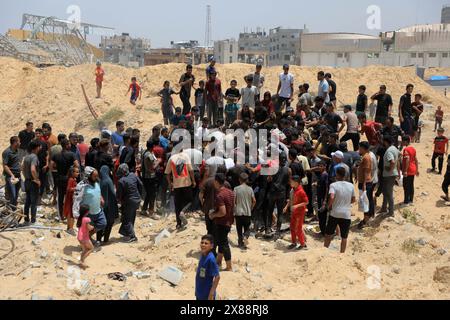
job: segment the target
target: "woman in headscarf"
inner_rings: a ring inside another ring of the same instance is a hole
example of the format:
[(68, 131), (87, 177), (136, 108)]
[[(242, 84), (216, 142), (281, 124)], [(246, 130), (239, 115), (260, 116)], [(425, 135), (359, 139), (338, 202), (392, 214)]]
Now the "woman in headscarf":
[[(105, 216), (102, 207), (104, 203), (101, 194), (100, 186), (99, 181), (99, 176), (97, 170), (91, 167), (86, 167), (84, 172), (85, 174), (85, 181), (86, 185), (83, 192), (83, 197), (81, 203), (82, 204), (89, 206), (89, 214), (88, 216), (91, 220), (91, 224), (95, 227), (90, 233), (91, 237), (96, 233), (105, 229), (107, 224)], [(99, 246), (100, 242), (96, 241), (92, 241), (94, 245)]]
[(119, 179), (117, 191), (117, 200), (121, 203), (122, 215), (122, 224), (118, 232), (123, 236), (127, 238), (127, 243), (135, 242), (138, 240), (134, 231), (134, 225), (137, 211), (140, 207), (141, 197), (143, 186), (141, 181), (134, 173), (130, 173), (128, 165), (124, 163), (119, 166), (117, 174)]
[(97, 241), (102, 241), (103, 238), (103, 243), (108, 243), (112, 228), (115, 220), (118, 215), (118, 207), (116, 198), (116, 194), (113, 182), (110, 176), (110, 170), (108, 166), (105, 165), (100, 168), (100, 184), (101, 194), (104, 201), (104, 205), (103, 210), (106, 218), (107, 224), (105, 230), (97, 232)]

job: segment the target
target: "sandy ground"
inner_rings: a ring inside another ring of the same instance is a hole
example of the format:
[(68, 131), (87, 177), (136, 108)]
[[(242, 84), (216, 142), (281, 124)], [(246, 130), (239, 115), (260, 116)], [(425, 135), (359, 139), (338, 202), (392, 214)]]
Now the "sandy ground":
[[(338, 254), (339, 241), (335, 240), (330, 249), (323, 249), (321, 240), (308, 235), (308, 252), (287, 252), (284, 247), (286, 243), (252, 239), (248, 251), (244, 252), (236, 248), (237, 238), (234, 227), (231, 233), (234, 272), (222, 273), (218, 293), (220, 299), (450, 299), (450, 209), (440, 200), (442, 177), (425, 172), (430, 165), (433, 135), (431, 122), (427, 120), (421, 144), (416, 145), (422, 172), (416, 183), (416, 204), (408, 210), (397, 210), (394, 218), (375, 220), (371, 226), (363, 231), (353, 230), (350, 235), (347, 254)], [(26, 230), (1, 233), (15, 244), (0, 236), (0, 299), (26, 299), (51, 297), (55, 299), (121, 299), (127, 292), (130, 299), (193, 299), (195, 271), (198, 259), (200, 236), (205, 233), (205, 227), (198, 213), (189, 218), (188, 230), (175, 232), (175, 218), (173, 214), (165, 220), (155, 221), (142, 217), (137, 217), (136, 228), (139, 242), (132, 244), (122, 243), (118, 235), (118, 224), (114, 227), (111, 244), (102, 248), (88, 259), (89, 269), (78, 272), (76, 266), (80, 252), (77, 239), (61, 231)], [(95, 88), (85, 80), (91, 76), (92, 66), (81, 66), (68, 69), (61, 67), (40, 70), (11, 59), (0, 59), (0, 110), (3, 122), (8, 124), (0, 137), (3, 147), (10, 135), (21, 129), (25, 121), (32, 119), (37, 123), (47, 120), (54, 124), (55, 132), (73, 130), (74, 124), (79, 122), (77, 130), (88, 135), (96, 132), (89, 127), (90, 116), (82, 98), (79, 86), (82, 81), (87, 84), (89, 95), (93, 96)], [(157, 66), (134, 70), (108, 65), (106, 69), (105, 98), (94, 102), (97, 109), (102, 113), (115, 106), (125, 111), (124, 119), (145, 128), (147, 133), (160, 117), (152, 108), (159, 106), (154, 95), (165, 79), (162, 75), (170, 75), (169, 80), (176, 81), (183, 70), (182, 65)], [(371, 93), (382, 83), (395, 90), (394, 98), (396, 102), (406, 83), (412, 82), (435, 103), (441, 103), (448, 111), (449, 100), (415, 77), (412, 69), (371, 67), (362, 69), (345, 69), (333, 71), (341, 89), (340, 97), (349, 97), (347, 102), (353, 102), (357, 85), (366, 82)], [(128, 103), (125, 95), (128, 79), (134, 74), (148, 80), (141, 111), (137, 113)], [(245, 65), (231, 65), (218, 67), (220, 76), (227, 81), (233, 78), (240, 79), (254, 67)], [(184, 274), (179, 286), (172, 286), (157, 275), (166, 266), (178, 267)], [(316, 68), (293, 68), (299, 80), (313, 82)], [(56, 215), (56, 208), (44, 207), (39, 213), (51, 218), (39, 218), (40, 223), (65, 228), (50, 219)], [(276, 68), (265, 71), (270, 89), (276, 87), (276, 74), (280, 71)], [(154, 246), (154, 237), (166, 227), (172, 235)], [(124, 282), (107, 279), (110, 272), (130, 274)], [(78, 292), (76, 279), (88, 281), (90, 289), (86, 292)], [(396, 203), (402, 200), (402, 189), (396, 188)], [(139, 279), (131, 272), (146, 272), (144, 279)], [(195, 74), (202, 77), (204, 68), (195, 68)], [(363, 215), (354, 208), (354, 220)], [(431, 119), (430, 109), (424, 119)]]

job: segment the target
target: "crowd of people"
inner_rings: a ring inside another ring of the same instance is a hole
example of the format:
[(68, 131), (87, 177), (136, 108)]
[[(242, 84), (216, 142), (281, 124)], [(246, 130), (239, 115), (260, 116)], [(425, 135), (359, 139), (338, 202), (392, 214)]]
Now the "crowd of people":
[[(246, 251), (251, 235), (268, 239), (279, 239), (283, 232), (283, 222), (290, 222), (291, 242), (288, 250), (304, 250), (308, 247), (303, 223), (317, 223), (326, 248), (335, 236), (341, 238), (341, 253), (345, 252), (352, 221), (352, 204), (357, 202), (364, 217), (357, 227), (363, 229), (377, 214), (394, 215), (394, 185), (403, 186), (404, 192), (403, 207), (414, 203), (414, 181), (420, 169), (414, 143), (419, 141), (423, 123), (420, 118), (424, 110), (420, 94), (413, 95), (414, 85), (408, 84), (398, 106), (398, 126), (394, 117), (394, 102), (384, 85), (370, 99), (366, 94), (366, 87), (361, 84), (354, 106), (344, 105), (342, 113), (338, 112), (337, 98), (338, 86), (329, 73), (318, 72), (317, 97), (310, 94), (310, 84), (304, 83), (299, 86), (298, 100), (294, 96), (294, 77), (284, 65), (276, 92), (265, 91), (265, 80), (261, 65), (244, 78), (245, 85), (239, 90), (237, 79), (224, 91), (213, 59), (206, 70), (206, 78), (196, 83), (192, 66), (188, 65), (179, 82), (180, 92), (175, 92), (167, 80), (160, 92), (163, 123), (153, 127), (151, 136), (144, 140), (138, 128), (126, 128), (124, 121), (117, 121), (114, 132), (105, 129), (87, 145), (80, 134), (53, 133), (51, 125), (46, 123), (35, 129), (32, 122), (28, 122), (25, 129), (10, 139), (10, 145), (3, 153), (3, 167), (10, 205), (17, 208), (20, 189), (26, 193), (24, 206), (25, 224), (37, 224), (37, 207), (42, 204), (56, 205), (61, 222), (67, 223), (67, 233), (78, 237), (83, 250), (81, 266), (94, 248), (108, 242), (115, 222), (120, 218), (120, 233), (127, 242), (137, 242), (134, 226), (137, 213), (157, 219), (173, 210), (176, 217), (176, 228), (181, 231), (187, 228), (186, 212), (202, 211), (208, 236), (202, 238), (202, 260), (197, 275), (198, 299), (214, 298), (218, 280), (218, 268), (225, 262), (225, 270), (232, 270), (232, 257), (229, 238), (232, 226), (235, 222), (239, 248)], [(447, 169), (442, 187), (444, 200), (449, 201), (450, 170), (449, 143), (442, 125), (444, 116), (442, 108), (437, 107), (434, 148), (430, 172), (442, 175), (446, 159)], [(225, 142), (235, 138), (226, 129), (266, 131), (269, 139), (266, 144), (257, 136), (261, 151), (255, 160), (249, 153), (250, 139), (247, 135), (245, 147), (225, 151)], [(141, 87), (133, 77), (130, 87), (132, 105), (142, 96)], [(100, 99), (104, 72), (99, 63), (96, 72), (97, 94)], [(267, 148), (274, 145), (280, 153), (277, 160), (270, 159)], [(183, 107), (174, 107), (173, 94), (179, 94)], [(183, 129), (190, 135), (174, 139), (177, 129)], [(265, 168), (278, 167), (274, 175), (261, 174)], [(377, 198), (382, 197), (382, 203), (377, 212)], [(237, 160), (240, 155), (246, 160), (242, 164)], [(196, 102), (192, 105), (191, 92)]]

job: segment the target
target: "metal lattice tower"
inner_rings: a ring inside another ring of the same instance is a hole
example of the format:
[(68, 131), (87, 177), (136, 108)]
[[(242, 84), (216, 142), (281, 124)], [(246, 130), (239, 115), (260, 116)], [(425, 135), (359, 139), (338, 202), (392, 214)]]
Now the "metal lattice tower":
[(207, 5), (206, 21), (205, 40), (205, 47), (210, 47), (211, 43), (212, 34), (211, 15), (211, 5)]

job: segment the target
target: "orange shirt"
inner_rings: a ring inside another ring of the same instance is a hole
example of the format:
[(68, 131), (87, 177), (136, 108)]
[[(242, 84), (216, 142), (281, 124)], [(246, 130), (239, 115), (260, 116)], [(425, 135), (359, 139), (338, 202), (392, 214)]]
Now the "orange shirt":
[[(306, 194), (306, 193), (301, 185), (299, 185), (297, 189), (293, 190), (293, 194), (292, 205), (293, 206), (303, 203), (308, 202), (308, 198)], [(292, 213), (295, 214), (300, 214), (304, 215), (306, 211), (306, 207), (302, 207), (300, 208), (294, 209)]]
[(105, 73), (103, 68), (99, 67), (97, 67), (95, 71), (96, 77), (96, 82), (100, 82), (99, 83), (103, 82), (104, 75)]

